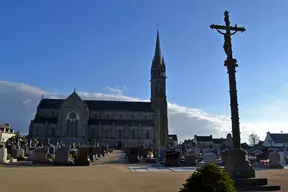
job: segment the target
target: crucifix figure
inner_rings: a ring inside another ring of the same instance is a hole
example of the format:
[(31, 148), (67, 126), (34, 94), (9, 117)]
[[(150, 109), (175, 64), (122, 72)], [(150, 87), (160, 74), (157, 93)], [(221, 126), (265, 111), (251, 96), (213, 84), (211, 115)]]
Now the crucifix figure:
[(236, 79), (236, 74), (237, 60), (233, 58), (232, 49), (231, 36), (237, 33), (238, 31), (243, 32), (245, 31), (245, 28), (235, 25), (234, 27), (230, 26), (229, 16), (229, 12), (225, 10), (224, 17), (225, 25), (214, 25), (214, 24), (210, 26), (211, 29), (215, 29), (224, 36), (224, 45), (223, 47), (227, 57), (225, 61), (225, 66), (227, 67), (229, 78), (229, 82), (231, 109), (232, 132), (233, 134), (233, 148), (228, 150), (227, 153), (228, 153), (227, 160), (225, 163), (225, 168), (228, 172), (232, 178), (251, 178), (255, 177), (255, 171), (246, 158), (247, 154), (245, 150), (241, 149), (240, 133), (239, 122), (239, 117), (237, 96)]
[[(230, 26), (229, 13), (230, 12), (226, 11), (224, 13), (224, 19), (225, 25), (217, 25), (213, 24), (209, 27), (212, 29), (215, 29), (221, 34), (224, 36), (224, 43), (223, 48), (227, 56), (227, 60), (233, 60), (232, 52), (232, 48), (231, 37), (232, 36), (238, 32), (238, 31), (243, 32), (245, 31), (245, 28), (243, 27), (238, 27), (235, 23), (235, 26)], [(222, 30), (226, 31), (224, 32), (220, 31)]]

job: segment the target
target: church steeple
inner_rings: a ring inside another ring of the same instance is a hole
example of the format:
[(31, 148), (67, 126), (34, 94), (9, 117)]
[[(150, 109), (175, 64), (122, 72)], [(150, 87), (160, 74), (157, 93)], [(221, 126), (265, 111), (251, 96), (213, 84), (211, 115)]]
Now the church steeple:
[(154, 110), (159, 112), (160, 119), (156, 124), (156, 131), (159, 137), (159, 141), (158, 145), (161, 146), (166, 146), (168, 142), (168, 126), (167, 109), (166, 88), (166, 68), (164, 60), (164, 57), (162, 56), (160, 44), (160, 39), (159, 30), (157, 29), (156, 43), (155, 52), (152, 63), (151, 68), (151, 103), (152, 107)]
[(160, 44), (160, 39), (159, 30), (157, 29), (156, 43), (154, 56), (153, 59), (151, 67), (151, 81), (153, 77), (154, 78), (158, 78), (160, 77), (165, 78), (166, 76), (165, 71), (166, 73), (166, 67), (164, 61), (164, 56), (163, 58)]
[(157, 32), (156, 43), (155, 52), (153, 60), (152, 67), (157, 67), (158, 65), (162, 65), (162, 56), (160, 42), (159, 31), (157, 28)]

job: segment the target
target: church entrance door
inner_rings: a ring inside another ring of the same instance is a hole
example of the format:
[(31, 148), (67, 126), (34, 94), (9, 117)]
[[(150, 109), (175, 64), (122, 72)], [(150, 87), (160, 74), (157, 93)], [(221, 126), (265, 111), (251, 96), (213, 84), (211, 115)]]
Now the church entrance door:
[(117, 147), (118, 149), (122, 149), (122, 142), (120, 141), (117, 142)]

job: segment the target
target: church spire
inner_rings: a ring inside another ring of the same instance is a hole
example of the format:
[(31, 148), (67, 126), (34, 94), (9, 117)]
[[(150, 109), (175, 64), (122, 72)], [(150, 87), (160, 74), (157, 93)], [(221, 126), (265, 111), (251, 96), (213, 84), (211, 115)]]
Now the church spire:
[(162, 58), (163, 60), (162, 56), (160, 44), (160, 40), (159, 29), (157, 28), (156, 44), (155, 48), (155, 52), (152, 64), (152, 68), (155, 68), (161, 65), (162, 65)]

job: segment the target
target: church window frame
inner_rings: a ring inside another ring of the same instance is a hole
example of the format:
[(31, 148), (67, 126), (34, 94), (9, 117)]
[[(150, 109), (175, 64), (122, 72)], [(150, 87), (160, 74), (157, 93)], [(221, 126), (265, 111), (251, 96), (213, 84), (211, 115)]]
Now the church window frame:
[(79, 114), (74, 111), (72, 111), (68, 113), (66, 117), (66, 136), (69, 137), (77, 137), (78, 135), (79, 122), (80, 118), (79, 119)]

